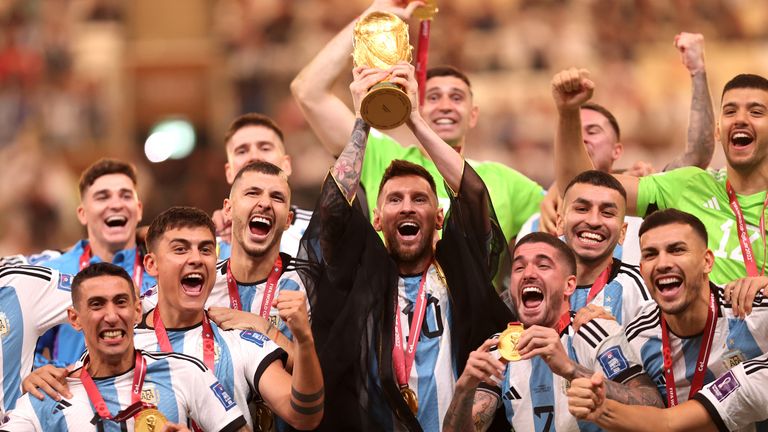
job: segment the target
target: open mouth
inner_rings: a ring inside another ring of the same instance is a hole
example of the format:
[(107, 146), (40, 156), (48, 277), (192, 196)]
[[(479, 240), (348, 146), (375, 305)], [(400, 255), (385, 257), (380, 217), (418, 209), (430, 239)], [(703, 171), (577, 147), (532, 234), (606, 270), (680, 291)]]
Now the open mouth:
[(731, 136), (731, 141), (735, 147), (742, 147), (750, 145), (754, 141), (754, 137), (749, 133), (742, 131), (736, 131)]
[(582, 242), (589, 245), (596, 245), (604, 241), (606, 237), (601, 234), (595, 232), (587, 231), (582, 231), (577, 234), (578, 239)]
[(267, 235), (270, 231), (272, 227), (272, 221), (268, 218), (264, 216), (258, 215), (254, 215), (249, 222), (249, 228), (251, 233), (259, 236), (263, 236)]
[(202, 274), (198, 273), (190, 273), (181, 278), (181, 282), (182, 288), (185, 294), (192, 296), (196, 296), (201, 294), (203, 290), (203, 286), (204, 278)]
[(434, 120), (434, 123), (441, 126), (446, 125), (453, 125), (457, 123), (457, 121), (451, 118), (447, 118), (443, 117), (442, 118), (438, 118)]
[(397, 229), (401, 237), (408, 239), (415, 237), (419, 233), (420, 229), (419, 225), (413, 222), (407, 221), (400, 224)]
[(99, 333), (99, 338), (107, 342), (113, 342), (121, 340), (126, 334), (124, 330), (116, 329), (109, 330), (104, 330)]
[(544, 297), (543, 293), (539, 287), (529, 285), (524, 287), (523, 286), (522, 294), (521, 298), (523, 306), (527, 309), (534, 309), (538, 307), (543, 301)]
[(124, 216), (120, 215), (114, 215), (109, 217), (105, 220), (105, 224), (109, 227), (122, 227), (126, 225), (128, 219)]
[(655, 287), (661, 295), (666, 296), (674, 296), (682, 286), (683, 280), (678, 276), (672, 275), (667, 276), (663, 276), (656, 278), (655, 283)]

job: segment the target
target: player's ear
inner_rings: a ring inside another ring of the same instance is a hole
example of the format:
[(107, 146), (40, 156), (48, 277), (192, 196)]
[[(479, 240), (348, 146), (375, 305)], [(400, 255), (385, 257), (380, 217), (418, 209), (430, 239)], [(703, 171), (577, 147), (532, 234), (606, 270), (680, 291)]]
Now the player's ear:
[(67, 314), (68, 320), (70, 324), (75, 330), (79, 332), (82, 331), (82, 327), (80, 324), (79, 319), (79, 315), (77, 311), (74, 307), (69, 307), (67, 310)]
[(144, 268), (147, 273), (153, 277), (157, 278), (159, 274), (157, 267), (157, 261), (154, 252), (148, 252), (144, 258)]

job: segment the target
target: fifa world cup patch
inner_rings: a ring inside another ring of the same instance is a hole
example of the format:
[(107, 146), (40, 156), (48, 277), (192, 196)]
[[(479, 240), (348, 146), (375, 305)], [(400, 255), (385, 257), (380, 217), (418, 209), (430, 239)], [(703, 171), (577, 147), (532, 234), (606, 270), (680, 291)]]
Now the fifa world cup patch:
[(224, 408), (228, 411), (230, 409), (236, 405), (234, 400), (228, 393), (220, 382), (216, 382), (210, 386), (211, 389)]
[(714, 382), (708, 389), (711, 394), (720, 402), (721, 402), (733, 392), (740, 387), (740, 383), (732, 371), (728, 371)]
[(10, 324), (5, 313), (0, 312), (0, 337), (3, 337), (10, 332)]
[(598, 359), (607, 378), (612, 380), (627, 369), (628, 369), (628, 362), (620, 347), (615, 346), (598, 355)]
[(71, 285), (73, 280), (73, 276), (69, 274), (61, 273), (60, 272), (58, 287), (56, 287), (60, 290), (71, 292)]
[(245, 340), (255, 344), (260, 347), (263, 347), (265, 342), (269, 340), (269, 338), (261, 333), (256, 331), (252, 331), (248, 330), (249, 331), (241, 331), (240, 337)]

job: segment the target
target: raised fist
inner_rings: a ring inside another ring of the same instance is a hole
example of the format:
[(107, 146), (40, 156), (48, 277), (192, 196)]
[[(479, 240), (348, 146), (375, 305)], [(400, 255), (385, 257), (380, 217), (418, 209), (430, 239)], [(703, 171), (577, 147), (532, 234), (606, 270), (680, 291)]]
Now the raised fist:
[(682, 61), (692, 76), (705, 70), (704, 52), (704, 38), (702, 34), (696, 33), (689, 33), (683, 32), (675, 36), (674, 45), (680, 53)]
[(560, 72), (553, 77), (551, 85), (553, 98), (559, 111), (574, 109), (578, 109), (584, 103), (591, 99), (594, 91), (594, 84), (589, 77), (589, 71), (585, 69), (580, 69), (572, 68)]

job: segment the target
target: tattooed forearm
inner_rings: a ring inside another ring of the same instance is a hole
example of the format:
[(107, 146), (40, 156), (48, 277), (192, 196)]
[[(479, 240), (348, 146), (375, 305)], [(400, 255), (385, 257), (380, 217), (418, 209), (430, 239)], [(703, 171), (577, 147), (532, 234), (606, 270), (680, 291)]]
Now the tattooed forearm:
[(356, 119), (353, 131), (349, 141), (341, 154), (337, 159), (332, 169), (332, 174), (348, 201), (352, 201), (355, 195), (360, 179), (365, 148), (370, 127), (360, 118)]
[(714, 152), (715, 144), (714, 134), (715, 130), (715, 121), (713, 107), (707, 79), (706, 72), (702, 71), (692, 76), (692, 86), (693, 86), (686, 148), (684, 153), (679, 156), (665, 167), (665, 171), (686, 166), (697, 166), (703, 169), (709, 166)]
[(463, 390), (457, 389), (457, 390), (446, 413), (443, 424), (443, 432), (486, 431), (493, 419), (497, 404), (497, 396), (485, 391)]
[[(647, 374), (643, 373), (624, 384), (608, 380), (605, 381), (606, 391), (606, 398), (614, 400), (629, 405), (640, 405), (655, 406), (660, 408), (664, 408), (664, 404), (655, 385)], [(590, 378), (594, 372), (580, 365), (576, 365), (573, 378)]]

